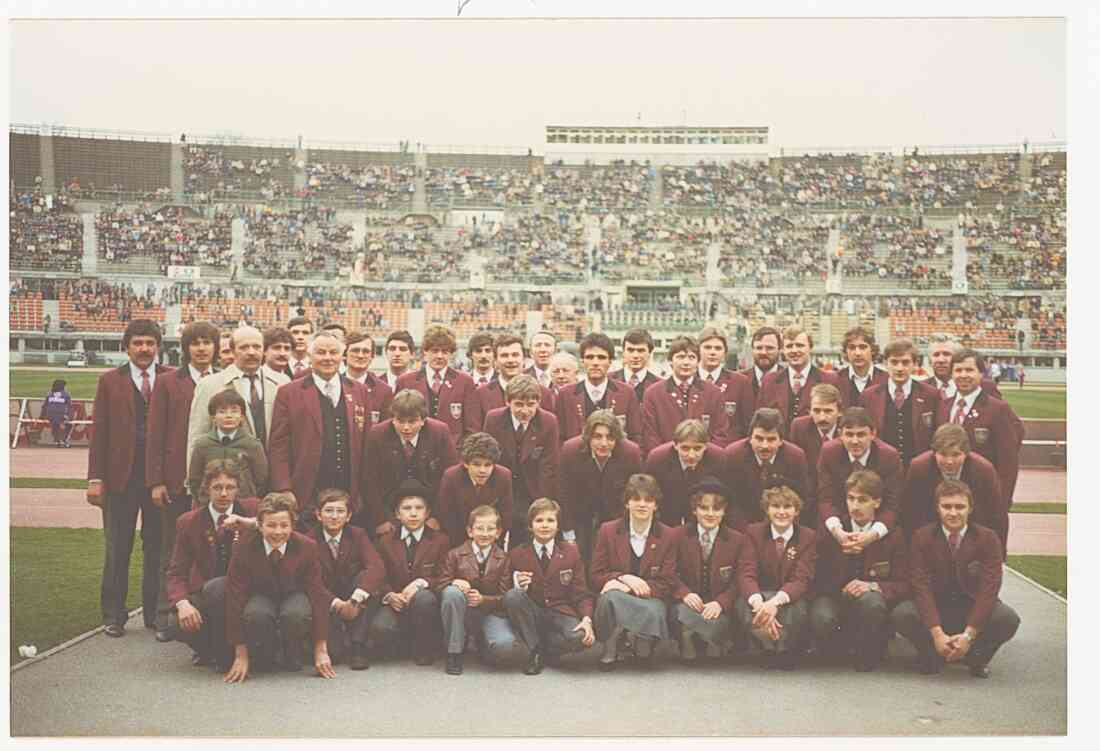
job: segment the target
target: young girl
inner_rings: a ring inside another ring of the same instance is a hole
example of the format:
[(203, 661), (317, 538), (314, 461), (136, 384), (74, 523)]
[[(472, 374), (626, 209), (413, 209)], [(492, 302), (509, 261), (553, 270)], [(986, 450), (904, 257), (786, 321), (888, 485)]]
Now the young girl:
[(624, 493), (625, 514), (622, 519), (607, 522), (600, 526), (592, 566), (592, 586), (600, 592), (596, 606), (596, 628), (605, 646), (599, 665), (600, 670), (609, 671), (615, 668), (620, 637), (626, 635), (634, 640), (635, 654), (644, 659), (646, 667), (652, 667), (654, 649), (658, 640), (669, 638), (665, 598), (671, 591), (675, 575), (675, 536), (672, 529), (657, 521), (656, 516), (662, 493), (657, 481), (651, 475), (635, 474), (628, 479)]

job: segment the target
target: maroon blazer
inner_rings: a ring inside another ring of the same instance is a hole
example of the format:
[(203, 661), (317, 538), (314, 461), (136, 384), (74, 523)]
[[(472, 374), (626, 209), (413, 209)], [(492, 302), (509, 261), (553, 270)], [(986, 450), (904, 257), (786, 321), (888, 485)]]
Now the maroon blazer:
[(481, 505), (488, 505), (497, 509), (501, 516), (500, 526), (503, 532), (510, 528), (513, 514), (513, 480), (511, 470), (497, 463), (485, 485), (479, 488), (474, 485), (465, 466), (460, 463), (448, 468), (442, 476), (434, 514), (448, 535), (452, 546), (458, 546), (467, 540), (466, 529), (469, 512)]
[(529, 424), (522, 445), (518, 448), (509, 406), (491, 410), (485, 417), (485, 431), (496, 439), (501, 449), (500, 463), (511, 470), (514, 481), (524, 483), (528, 497), (532, 500), (544, 497), (557, 499), (559, 484), (560, 448), (557, 421), (551, 412), (539, 408)]
[(146, 485), (151, 488), (164, 484), (172, 496), (186, 495), (186, 472), (188, 439), (188, 424), (195, 383), (191, 377), (189, 369), (186, 365), (156, 378), (147, 414), (145, 455)]
[[(271, 488), (275, 491), (292, 491), (298, 501), (299, 517), (305, 516), (307, 521), (312, 517), (317, 492), (323, 489), (316, 486), (322, 451), (322, 415), (320, 401), (323, 396), (311, 378), (303, 378), (284, 385), (277, 390), (268, 435), (268, 452)], [(348, 432), (346, 440), (350, 473), (350, 504), (353, 510), (358, 506), (363, 464), (364, 441), (367, 429), (367, 399), (361, 385), (341, 376), (340, 381)]]
[(992, 530), (970, 522), (960, 544), (957, 554), (953, 556), (941, 525), (937, 522), (921, 528), (913, 534), (910, 552), (912, 597), (924, 624), (928, 629), (941, 624), (936, 597), (960, 589), (975, 601), (967, 618), (967, 625), (980, 630), (986, 623), (998, 598), (1002, 580), (1002, 557), (1000, 540)]
[[(795, 418), (792, 423), (787, 440), (802, 449), (806, 457), (808, 479), (810, 491), (816, 495), (817, 483), (817, 464), (823, 442), (821, 435), (811, 415)], [(834, 427), (833, 434), (834, 438), (839, 436), (839, 427)], [(816, 527), (816, 510), (815, 508), (812, 525)]]
[[(372, 426), (390, 417), (390, 407), (393, 397), (393, 391), (385, 381), (368, 371), (365, 380), (358, 384), (366, 390), (367, 402), (367, 423), (366, 428), (368, 432)], [(310, 376), (313, 372), (312, 368), (306, 367), (295, 376), (291, 376), (294, 381)], [(355, 380), (343, 373), (342, 378)]]
[(398, 391), (408, 388), (421, 392), (429, 406), (429, 416), (445, 423), (450, 430), (456, 446), (460, 445), (463, 437), (468, 432), (464, 428), (464, 413), (465, 405), (476, 389), (473, 379), (469, 375), (450, 366), (447, 369), (447, 374), (441, 386), (435, 412), (430, 409), (432, 404), (430, 382), (426, 365), (419, 370), (406, 373), (399, 377), (397, 383)]
[(687, 410), (681, 405), (678, 390), (673, 377), (647, 388), (643, 402), (644, 424), (642, 446), (643, 453), (647, 454), (661, 444), (672, 440), (675, 429), (680, 422), (690, 418), (702, 420), (708, 427), (710, 442), (723, 448), (731, 442), (730, 417), (721, 391), (711, 383), (703, 381), (695, 375), (689, 388), (689, 401)]
[(655, 448), (645, 460), (645, 473), (654, 477), (661, 488), (663, 497), (659, 508), (659, 517), (667, 526), (679, 526), (682, 520), (692, 518), (689, 500), (690, 491), (698, 481), (707, 475), (723, 479), (725, 475), (725, 452), (717, 445), (711, 442), (706, 445), (703, 456), (694, 469), (684, 472), (673, 442), (670, 441)]
[[(485, 430), (485, 419), (490, 411), (507, 406), (504, 390), (499, 381), (499, 373), (489, 383), (478, 387), (469, 395), (468, 400), (464, 408), (464, 429), (467, 434)], [(556, 412), (556, 393), (554, 389), (550, 389), (540, 386), (541, 396), (539, 408), (551, 413)]]
[(309, 598), (312, 614), (312, 640), (316, 642), (327, 639), (331, 598), (326, 598), (327, 594), (322, 577), (318, 547), (311, 539), (297, 532), (292, 532), (277, 574), (266, 554), (262, 536), (258, 533), (243, 534), (237, 543), (230, 560), (226, 590), (226, 641), (231, 647), (245, 642), (242, 614), (251, 595), (262, 594), (278, 602), (291, 593), (304, 592)]
[[(980, 387), (983, 392), (995, 398), (1003, 400), (1003, 397), (996, 383), (992, 379), (984, 378), (980, 380)], [(928, 385), (936, 389), (938, 394), (940, 389), (938, 380), (934, 374), (927, 378), (924, 382)]]
[[(643, 403), (645, 391), (651, 386), (664, 380), (657, 376), (647, 368), (646, 375), (633, 389), (639, 405)], [(608, 377), (625, 384), (629, 387), (625, 374), (625, 370), (622, 369), (609, 373)]]
[[(846, 480), (854, 470), (860, 468), (858, 462), (853, 464), (842, 441), (838, 438), (828, 442), (822, 447), (817, 468), (818, 486), (817, 491), (818, 519), (821, 524), (834, 515), (846, 524), (849, 518), (846, 500), (847, 493)], [(868, 450), (870, 454), (866, 468), (875, 471), (883, 481), (883, 498), (876, 515), (876, 521), (881, 521), (891, 532), (897, 523), (903, 478), (900, 456), (895, 449), (879, 439), (874, 438)]]
[(434, 509), (443, 473), (460, 461), (449, 430), (445, 424), (428, 417), (418, 435), (416, 447), (410, 462), (406, 460), (400, 437), (390, 418), (371, 428), (364, 442), (364, 452), (362, 481), (364, 486), (362, 493), (364, 503), (357, 516), (358, 524), (371, 532), (379, 525), (393, 516), (390, 496), (405, 479), (415, 478), (427, 487), (432, 496), (429, 500)]
[(433, 589), (438, 593), (457, 579), (465, 580), (484, 597), (479, 609), (485, 613), (494, 613), (505, 615), (502, 605), (503, 596), (512, 586), (507, 554), (495, 543), (486, 561), (484, 575), (480, 571), (471, 540), (452, 548), (447, 554), (443, 564), (443, 572)]
[(537, 560), (533, 545), (530, 541), (514, 548), (508, 553), (508, 575), (510, 583), (515, 572), (522, 571), (532, 573), (532, 580), (527, 591), (528, 597), (537, 605), (560, 614), (580, 619), (593, 616), (594, 595), (589, 588), (584, 564), (576, 544), (557, 539), (554, 543), (554, 549), (545, 573)]
[(559, 501), (562, 507), (563, 518), (560, 525), (563, 530), (574, 530), (577, 524), (596, 518), (603, 522), (622, 515), (623, 507), (623, 494), (626, 482), (631, 475), (642, 472), (641, 452), (637, 444), (626, 439), (617, 443), (601, 472), (592, 456), (590, 447), (584, 444), (581, 435), (566, 440), (561, 452)]
[[(135, 413), (134, 409), (137, 390), (130, 376), (130, 361), (123, 365), (103, 373), (98, 380), (92, 416), (93, 428), (88, 455), (88, 479), (102, 479), (104, 493), (120, 493), (125, 491), (136, 459), (143, 461), (145, 457), (136, 457)], [(155, 387), (172, 369), (155, 364)], [(146, 425), (146, 435), (148, 440), (149, 431), (148, 419)]]
[[(970, 520), (997, 533), (1003, 546), (1006, 542), (1008, 527), (1008, 509), (1002, 498), (999, 479), (993, 464), (973, 450), (967, 454), (959, 479), (968, 485), (973, 495), (973, 507)], [(915, 458), (911, 464), (905, 479), (900, 505), (903, 527), (908, 530), (915, 530), (926, 525), (939, 522), (934, 500), (934, 490), (944, 478), (935, 461), (934, 452), (929, 450)]]
[(382, 591), (386, 572), (381, 558), (364, 530), (352, 525), (346, 525), (342, 531), (338, 551), (338, 557), (334, 559), (330, 548), (326, 542), (322, 525), (318, 523), (313, 525), (308, 536), (318, 547), (323, 582), (326, 593), (326, 602), (331, 603), (333, 598), (348, 599), (357, 587), (375, 597)]
[(815, 493), (811, 490), (805, 454), (799, 447), (788, 441), (783, 441), (774, 459), (766, 469), (759, 465), (750, 444), (750, 439), (744, 438), (730, 445), (725, 451), (725, 474), (720, 477), (732, 493), (725, 521), (728, 526), (743, 532), (750, 523), (764, 520), (765, 516), (760, 504), (765, 485), (765, 477), (784, 477), (786, 484), (799, 494), (803, 501), (802, 519), (811, 518), (815, 504)]
[(402, 541), (400, 536), (402, 528), (400, 524), (395, 524), (395, 529), (377, 540), (377, 549), (385, 565), (386, 577), (382, 585), (381, 596), (384, 597), (392, 592), (400, 592), (412, 581), (421, 578), (428, 582), (429, 588), (435, 589), (442, 574), (444, 560), (449, 549), (449, 539), (446, 534), (426, 526), (416, 549), (411, 570), (407, 562), (406, 553), (406, 543)]
[[(891, 608), (910, 596), (910, 576), (906, 538), (902, 528), (896, 528), (890, 534), (869, 544), (861, 556), (849, 556), (842, 553), (840, 545), (831, 534), (824, 532), (817, 537), (816, 589), (818, 593), (839, 596), (842, 589), (854, 578), (879, 585), (882, 594)], [(858, 577), (850, 576), (849, 561), (857, 557), (861, 559)], [(844, 526), (845, 531), (853, 531), (850, 519)]]
[(704, 561), (697, 523), (692, 521), (674, 530), (676, 537), (675, 549), (676, 561), (673, 589), (670, 595), (671, 600), (679, 602), (690, 593), (702, 594), (704, 590), (709, 588), (710, 598), (720, 604), (724, 613), (730, 613), (739, 594), (739, 583), (751, 577), (751, 571), (756, 565), (753, 547), (744, 534), (721, 524), (714, 540), (709, 561)]
[[(819, 383), (825, 383), (840, 387), (836, 373), (824, 371), (817, 367), (811, 365), (802, 388), (799, 408), (796, 414), (792, 414), (792, 401), (788, 368), (768, 374), (764, 379), (756, 400), (756, 408), (765, 407), (778, 409), (789, 425), (795, 418), (809, 414), (812, 388)], [(849, 406), (842, 398), (841, 409)]]
[[(629, 386), (609, 378), (605, 395), (606, 408), (612, 410), (619, 419), (627, 438), (636, 443), (641, 442), (643, 422), (642, 412), (633, 390)], [(566, 386), (557, 391), (556, 404), (556, 415), (559, 426), (559, 437), (563, 442), (569, 439), (582, 434), (586, 422), (585, 407), (586, 397), (584, 381), (572, 386)]]
[[(214, 522), (206, 505), (182, 513), (176, 520), (176, 541), (166, 575), (165, 590), (170, 605), (174, 606), (181, 600), (202, 589), (204, 584), (215, 577), (217, 563), (216, 534)], [(233, 505), (231, 512), (243, 517), (254, 517), (257, 504), (257, 499), (239, 499)], [(233, 552), (236, 533), (223, 529), (220, 534), (226, 536), (224, 542), (230, 546), (230, 556)]]
[(847, 366), (835, 373), (837, 381), (836, 385), (840, 393), (842, 403), (847, 406), (867, 406), (863, 399), (871, 387), (889, 382), (889, 373), (882, 367), (872, 364), (869, 383), (861, 394), (852, 379), (851, 367)]
[(741, 593), (746, 599), (763, 591), (785, 591), (793, 604), (801, 597), (811, 594), (816, 567), (816, 535), (813, 529), (799, 524), (794, 524), (794, 532), (782, 561), (778, 556), (769, 521), (749, 524), (744, 533), (752, 546), (756, 565), (750, 569), (739, 584)]
[[(752, 388), (753, 400), (748, 411), (751, 416), (754, 413), (759, 401), (759, 395), (761, 382), (757, 380), (755, 368), (754, 366), (737, 371), (749, 380)], [(784, 372), (784, 368), (783, 364), (779, 364), (776, 372)], [(765, 372), (764, 377), (765, 379), (769, 374)]]
[[(991, 462), (996, 469), (999, 477), (1002, 494), (1006, 507), (1011, 510), (1019, 469), (1019, 454), (1024, 434), (1022, 424), (1008, 403), (985, 393), (984, 387), (964, 419), (963, 426), (969, 437), (972, 451), (979, 453)], [(940, 403), (938, 417), (941, 424), (950, 422), (957, 396)]]
[[(606, 522), (599, 527), (591, 568), (591, 584), (594, 592), (599, 593), (607, 582), (632, 572), (632, 560), (633, 552), (630, 544), (629, 519), (624, 517), (619, 519)], [(653, 518), (644, 552), (641, 558), (638, 576), (649, 584), (654, 599), (666, 599), (675, 587), (676, 547), (678, 541), (673, 529)]]
[[(939, 392), (934, 388), (922, 382), (914, 380), (908, 401), (912, 411), (910, 424), (913, 438), (912, 454), (910, 459), (929, 449), (931, 440), (936, 428), (941, 424), (938, 420)], [(888, 379), (885, 383), (868, 387), (863, 393), (860, 405), (869, 411), (876, 426), (876, 433), (880, 438), (897, 429), (894, 424), (887, 425), (887, 401), (893, 402), (894, 384)]]
[(738, 372), (723, 367), (717, 380), (714, 384), (722, 394), (725, 410), (729, 418), (729, 433), (731, 442), (748, 436), (748, 429), (753, 413), (752, 408), (755, 402), (751, 379)]

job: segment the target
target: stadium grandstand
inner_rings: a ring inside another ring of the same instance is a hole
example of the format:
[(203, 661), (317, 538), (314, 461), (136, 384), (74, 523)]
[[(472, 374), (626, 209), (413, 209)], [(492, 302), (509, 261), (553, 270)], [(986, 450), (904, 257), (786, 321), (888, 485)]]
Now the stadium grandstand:
[(203, 319), (228, 324), (283, 325), (298, 313), (382, 337), (400, 327), (418, 334), (432, 322), (453, 326), (461, 343), (478, 331), (529, 333), (546, 327), (568, 343), (595, 329), (619, 338), (631, 327), (649, 328), (662, 350), (671, 337), (714, 323), (727, 329), (734, 354), (747, 355), (749, 333), (758, 326), (800, 323), (812, 334), (818, 359), (836, 363), (844, 331), (861, 323), (884, 341), (903, 335), (922, 343), (935, 332), (950, 333), (1004, 362), (1024, 364), (1030, 381), (1064, 381), (1066, 361), (1066, 148), (1065, 143), (823, 150), (769, 146), (766, 129), (614, 129), (549, 127), (543, 155), (528, 150), (286, 141), (12, 125), (9, 132), (10, 348), (12, 362), (63, 363), (75, 349), (121, 362), (119, 335), (130, 318), (148, 317), (163, 323), (171, 358), (182, 324)]

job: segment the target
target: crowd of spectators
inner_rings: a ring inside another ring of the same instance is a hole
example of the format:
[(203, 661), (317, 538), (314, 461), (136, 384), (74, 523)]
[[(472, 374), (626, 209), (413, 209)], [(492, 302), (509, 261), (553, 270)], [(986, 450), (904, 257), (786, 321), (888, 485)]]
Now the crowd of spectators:
[(39, 190), (11, 194), (9, 198), (9, 259), (12, 266), (17, 268), (69, 272), (80, 272), (83, 253), (83, 220), (71, 210), (67, 197), (63, 195), (48, 195)]
[(415, 186), (416, 167), (410, 164), (405, 166), (387, 165), (374, 165), (359, 167), (338, 163), (310, 163), (306, 167), (306, 186), (299, 196), (323, 201), (330, 200), (352, 201), (363, 209), (376, 210), (407, 208), (411, 205)]
[(215, 207), (212, 219), (207, 220), (188, 208), (171, 206), (155, 209), (148, 204), (136, 209), (127, 209), (120, 204), (101, 210), (95, 217), (98, 256), (108, 262), (123, 263), (133, 257), (148, 257), (156, 260), (163, 275), (169, 265), (227, 267), (231, 261), (232, 221), (235, 214), (230, 207), (220, 204)]
[(426, 186), (428, 205), (432, 207), (465, 206), (526, 206), (533, 203), (540, 191), (541, 184), (537, 175), (528, 170), (512, 168), (500, 168), (468, 167), (464, 168), (429, 168), (426, 173)]
[(222, 148), (214, 146), (187, 145), (184, 157), (185, 191), (200, 200), (215, 200), (226, 197), (240, 198), (239, 193), (252, 193), (269, 200), (291, 194), (292, 184), (289, 176), (294, 160), (294, 153), (288, 153), (282, 157), (235, 159), (228, 156)]
[(244, 265), (247, 272), (268, 278), (302, 279), (319, 277), (332, 278), (343, 269), (350, 270), (354, 259), (352, 225), (336, 221), (334, 208), (313, 205), (284, 211), (265, 206), (249, 206), (244, 211), (246, 226)]
[(430, 222), (395, 224), (383, 227), (380, 232), (368, 228), (362, 260), (357, 259), (355, 266), (357, 277), (368, 283), (374, 281), (394, 282), (405, 281), (429, 282), (456, 281), (465, 278), (463, 244), (460, 239), (448, 240)]
[(574, 208), (582, 210), (631, 210), (643, 209), (649, 205), (655, 170), (649, 166), (619, 161), (608, 165), (594, 166), (581, 166), (547, 165), (537, 192), (541, 195), (543, 206), (549, 209)]
[(164, 319), (164, 307), (163, 296), (154, 285), (148, 285), (144, 288), (130, 283), (111, 283), (95, 278), (57, 280), (51, 287), (51, 292), (59, 301), (60, 314), (59, 329), (65, 331), (110, 328), (122, 329), (131, 319), (140, 318)]
[(822, 283), (826, 275), (825, 253), (829, 234), (830, 221), (828, 217), (814, 214), (785, 214), (737, 209), (724, 216), (715, 235), (722, 245), (719, 266), (727, 286), (764, 288), (797, 284)]
[(583, 218), (579, 213), (563, 211), (518, 215), (508, 222), (487, 221), (479, 223), (469, 231), (463, 230), (455, 244), (456, 248), (467, 254), (475, 252), (487, 261), (486, 276), (493, 282), (510, 282), (521, 281), (534, 284), (577, 283), (583, 281), (588, 262), (588, 255)]
[(1034, 216), (1020, 216), (989, 213), (984, 216), (967, 215), (960, 218), (960, 229), (964, 234), (968, 247), (968, 259), (967, 275), (971, 287), (977, 289), (990, 289), (1001, 285), (1011, 289), (1060, 289), (1065, 287), (1066, 259), (1065, 213), (1058, 210), (1045, 210)]
[(1037, 154), (1033, 155), (1031, 177), (1025, 189), (1026, 201), (1032, 203), (1060, 206), (1066, 206), (1066, 154), (1062, 152)]
[(889, 279), (919, 289), (932, 289), (950, 286), (952, 257), (949, 237), (943, 231), (925, 226), (920, 215), (913, 217), (889, 214), (856, 213), (843, 215), (838, 222), (843, 269), (845, 277)]

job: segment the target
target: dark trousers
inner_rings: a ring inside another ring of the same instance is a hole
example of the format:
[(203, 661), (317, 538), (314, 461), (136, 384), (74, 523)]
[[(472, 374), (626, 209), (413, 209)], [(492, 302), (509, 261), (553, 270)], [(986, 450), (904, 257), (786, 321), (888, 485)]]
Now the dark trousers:
[[(745, 598), (739, 597), (735, 602), (735, 611), (737, 618), (745, 632), (766, 650), (781, 652), (798, 649), (802, 646), (809, 620), (809, 607), (805, 598), (780, 607), (777, 613), (777, 619), (782, 627), (780, 639), (776, 642), (762, 640), (754, 634), (752, 625), (753, 617), (752, 610)], [(761, 591), (765, 602), (775, 595), (776, 591)]]
[(825, 652), (833, 654), (846, 654), (849, 646), (855, 647), (858, 661), (865, 664), (877, 664), (881, 658), (883, 646), (890, 635), (889, 620), (890, 607), (880, 592), (868, 591), (858, 598), (853, 598), (840, 594), (822, 595), (813, 600), (810, 610), (810, 623), (815, 638), (820, 648)]
[(151, 501), (149, 489), (145, 487), (143, 463), (135, 463), (128, 485), (122, 493), (108, 493), (102, 510), (105, 541), (105, 558), (101, 588), (101, 607), (103, 623), (124, 625), (128, 619), (126, 607), (130, 563), (138, 514), (141, 513), (142, 525), (141, 533), (143, 556), (142, 589), (142, 606), (146, 625), (154, 625), (160, 582), (159, 577), (161, 553), (161, 512)]
[(428, 589), (421, 589), (414, 596), (411, 602), (399, 613), (387, 606), (382, 606), (368, 629), (377, 647), (391, 645), (403, 639), (412, 641), (414, 654), (418, 656), (435, 654), (439, 650), (442, 640), (442, 630), (439, 597)]
[(219, 665), (229, 665), (232, 661), (232, 655), (225, 638), (225, 595), (226, 577), (217, 577), (206, 582), (200, 591), (191, 594), (187, 599), (202, 615), (203, 622), (198, 632), (187, 632), (179, 627), (178, 618), (174, 607), (168, 609), (174, 620), (163, 628), (176, 640), (187, 644), (196, 652), (205, 658), (214, 659)]
[(574, 519), (576, 537), (576, 541), (581, 553), (582, 559), (586, 561), (591, 561), (592, 546), (595, 535), (594, 530), (598, 521), (590, 515), (584, 515), (583, 518)]
[(513, 513), (511, 523), (508, 546), (509, 551), (530, 540), (530, 534), (527, 521), (527, 513), (532, 501), (528, 494), (525, 483), (521, 478), (514, 483)]
[(558, 655), (571, 652), (581, 651), (585, 648), (582, 642), (583, 632), (574, 630), (581, 621), (577, 618), (559, 613), (538, 605), (524, 591), (513, 589), (504, 594), (503, 603), (510, 621), (530, 651), (538, 650), (545, 654)]
[[(1001, 645), (1013, 638), (1020, 624), (1020, 618), (1012, 608), (998, 600), (986, 622), (963, 661), (968, 665), (984, 666), (991, 660)], [(924, 625), (914, 601), (908, 600), (899, 604), (890, 615), (895, 629), (913, 644), (922, 660), (943, 662), (943, 658), (936, 652), (929, 629)], [(936, 597), (936, 603), (940, 614), (941, 626), (948, 635), (964, 631), (973, 602), (968, 596), (955, 597)]]
[(170, 495), (168, 504), (161, 509), (160, 564), (159, 589), (156, 610), (156, 626), (158, 630), (169, 630), (176, 621), (175, 610), (168, 601), (166, 591), (166, 576), (174, 550), (176, 535), (176, 522), (181, 515), (190, 510), (192, 502), (189, 494)]
[(242, 621), (250, 658), (260, 666), (273, 665), (279, 645), (283, 647), (283, 665), (289, 668), (301, 667), (305, 641), (310, 638), (312, 625), (312, 611), (310, 601), (304, 592), (299, 591), (288, 594), (278, 601), (263, 594), (252, 594), (244, 609)]
[(367, 601), (366, 605), (352, 621), (347, 621), (334, 613), (329, 616), (328, 649), (330, 657), (334, 663), (341, 661), (348, 655), (353, 647), (365, 647), (368, 639), (370, 625), (378, 614), (381, 607), (381, 598), (377, 596), (371, 596)]

